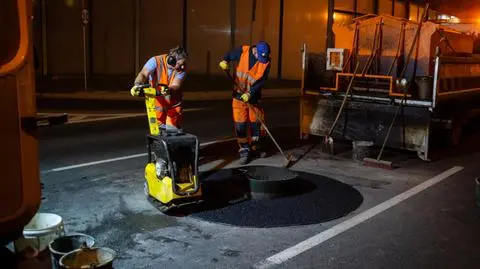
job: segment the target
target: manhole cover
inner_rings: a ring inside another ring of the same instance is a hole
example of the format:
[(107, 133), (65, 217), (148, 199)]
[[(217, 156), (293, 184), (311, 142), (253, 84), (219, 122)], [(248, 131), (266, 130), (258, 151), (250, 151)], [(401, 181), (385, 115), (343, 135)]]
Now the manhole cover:
[(297, 188), (295, 187), (299, 186), (298, 174), (288, 169), (269, 166), (249, 166), (236, 169), (245, 176), (248, 181), (248, 190), (251, 198), (256, 199), (272, 199), (296, 194)]
[(259, 179), (268, 169), (270, 173), (265, 177), (264, 181), (279, 175), (282, 175), (289, 188), (288, 193), (279, 192), (283, 195), (276, 195), (274, 199), (252, 199), (249, 180), (245, 175), (245, 170), (241, 171), (237, 168), (205, 172), (200, 175), (203, 183), (204, 202), (197, 206), (181, 208), (179, 214), (207, 221), (242, 227), (275, 227), (305, 225), (325, 222), (345, 216), (359, 207), (363, 201), (362, 195), (353, 187), (333, 179), (318, 175), (304, 172), (292, 171), (286, 172), (283, 168), (259, 166), (255, 167), (244, 167), (240, 169), (248, 168), (251, 176), (256, 175)]

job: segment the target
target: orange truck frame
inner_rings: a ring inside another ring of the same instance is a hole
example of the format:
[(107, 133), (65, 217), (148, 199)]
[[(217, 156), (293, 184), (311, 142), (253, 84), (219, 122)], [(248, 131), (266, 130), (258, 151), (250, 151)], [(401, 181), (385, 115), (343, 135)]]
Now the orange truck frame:
[(39, 176), (39, 168), (37, 142), (34, 132), (36, 128), (35, 77), (33, 66), (33, 52), (31, 19), (32, 21), (32, 1), (26, 0), (2, 0), (0, 6), (0, 17), (6, 18), (0, 27), (0, 32), (2, 36), (0, 48), (0, 114), (2, 118), (2, 127), (0, 133), (0, 148), (2, 149), (0, 157), (0, 169), (1, 173), (0, 186), (0, 243), (6, 244), (21, 236), (24, 227), (31, 219), (39, 208), (41, 200), (41, 186)]

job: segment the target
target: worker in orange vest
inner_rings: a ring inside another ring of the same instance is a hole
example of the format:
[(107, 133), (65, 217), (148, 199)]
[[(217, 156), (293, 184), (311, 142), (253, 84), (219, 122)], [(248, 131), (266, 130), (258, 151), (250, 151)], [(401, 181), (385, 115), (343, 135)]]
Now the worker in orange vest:
[(264, 120), (264, 112), (260, 105), (262, 96), (261, 92), (268, 77), (270, 68), (270, 45), (266, 42), (262, 41), (252, 46), (242, 46), (227, 53), (219, 64), (220, 68), (228, 72), (230, 62), (236, 62), (235, 80), (236, 84), (233, 91), (233, 99), (232, 103), (233, 113), (233, 117), (237, 139), (239, 145), (240, 163), (245, 164), (251, 161), (252, 157), (257, 157), (260, 155), (258, 147), (262, 137), (264, 136), (260, 122), (257, 118), (257, 116)]
[[(156, 98), (155, 108), (158, 121), (161, 129), (181, 129), (182, 117), (182, 105), (183, 95), (180, 89), (186, 75), (185, 71), (188, 52), (182, 47), (178, 46), (171, 49), (168, 54), (163, 54), (151, 57), (146, 63), (138, 74), (134, 82), (134, 86), (131, 90), (131, 94), (135, 96), (139, 96), (139, 85), (143, 85), (148, 81), (150, 85), (162, 93), (162, 95)], [(167, 86), (158, 86), (158, 83), (162, 84)]]

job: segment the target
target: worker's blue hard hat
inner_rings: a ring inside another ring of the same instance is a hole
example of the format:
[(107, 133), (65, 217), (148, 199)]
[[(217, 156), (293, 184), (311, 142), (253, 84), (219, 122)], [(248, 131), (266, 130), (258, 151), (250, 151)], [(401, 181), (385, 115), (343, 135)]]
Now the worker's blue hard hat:
[(270, 47), (268, 43), (264, 41), (261, 41), (256, 44), (256, 45), (258, 56), (258, 60), (263, 63), (267, 63), (270, 59)]

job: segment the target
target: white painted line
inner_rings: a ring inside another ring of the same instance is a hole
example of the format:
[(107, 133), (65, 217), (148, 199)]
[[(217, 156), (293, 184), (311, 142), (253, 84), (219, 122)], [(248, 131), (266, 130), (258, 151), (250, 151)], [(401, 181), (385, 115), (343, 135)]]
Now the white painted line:
[(465, 168), (456, 166), (452, 168), (396, 196), (380, 204), (328, 229), (293, 246), (266, 259), (256, 264), (254, 268), (263, 269), (278, 265), (308, 250), (313, 248), (330, 239), (344, 232), (385, 211), (407, 199), (431, 187)]
[[(79, 164), (67, 166), (57, 168), (49, 169), (51, 170), (42, 171), (42, 173), (57, 172), (74, 169), (101, 164), (113, 162), (125, 160), (147, 156), (147, 153), (139, 153), (141, 154), (136, 154), (124, 156), (108, 159), (90, 162)], [(216, 140), (208, 142), (202, 143), (199, 145), (202, 147), (220, 143), (232, 141), (237, 139), (235, 138), (225, 138), (227, 139)]]
[[(67, 113), (69, 120), (64, 124), (71, 124), (86, 123), (102, 121), (113, 120), (127, 118), (141, 117), (145, 116), (146, 118), (146, 113)], [(183, 112), (191, 112), (208, 110), (211, 108), (205, 107), (201, 107), (197, 108), (187, 108), (183, 109)], [(54, 116), (57, 115), (62, 115), (65, 113), (54, 113), (43, 112), (37, 114), (40, 115), (46, 116), (50, 115)], [(95, 117), (89, 119), (88, 117)]]
[(65, 124), (71, 124), (86, 123), (93, 122), (110, 120), (121, 119), (137, 117), (144, 116), (144, 114), (134, 114), (130, 115), (126, 115), (108, 116), (95, 118), (89, 119), (85, 119), (87, 116), (80, 118), (73, 118), (70, 122), (70, 120)]
[(56, 172), (74, 169), (83, 167), (96, 165), (106, 163), (113, 162), (130, 159), (135, 158), (137, 158), (147, 156), (147, 153), (140, 153), (142, 154), (137, 154), (125, 156), (114, 158), (97, 161), (96, 161), (85, 163), (74, 165), (51, 169), (50, 171), (52, 172)]

